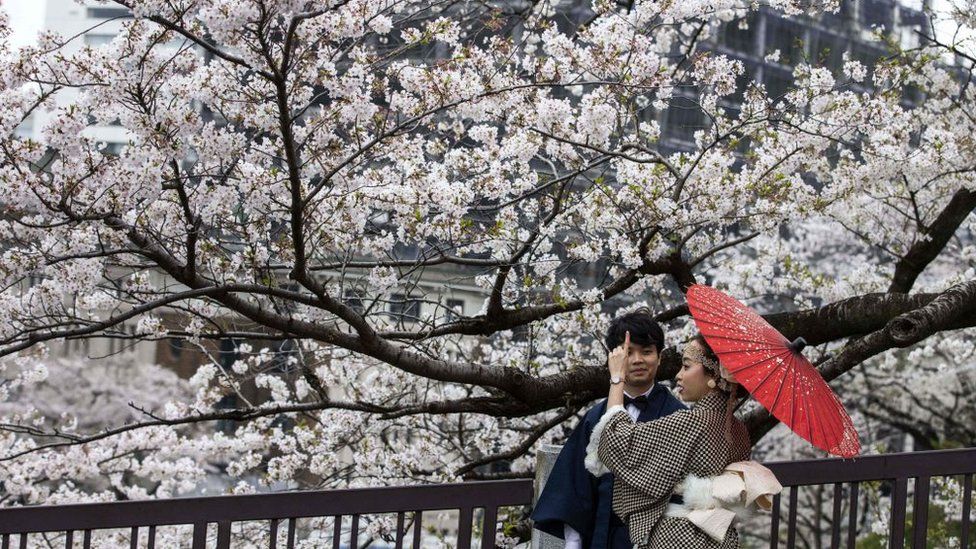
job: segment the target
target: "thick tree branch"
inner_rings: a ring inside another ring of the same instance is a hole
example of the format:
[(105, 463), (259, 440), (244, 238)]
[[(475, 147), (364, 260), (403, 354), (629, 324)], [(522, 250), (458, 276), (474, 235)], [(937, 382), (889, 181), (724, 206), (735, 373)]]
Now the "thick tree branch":
[[(937, 295), (924, 305), (894, 316), (879, 328), (849, 343), (835, 356), (823, 363), (819, 369), (825, 380), (829, 382), (870, 358), (891, 349), (908, 347), (938, 332), (976, 326), (976, 281), (969, 281), (956, 285)], [(764, 410), (757, 410), (745, 418), (753, 443), (775, 425), (776, 420)]]
[(941, 252), (960, 226), (976, 207), (976, 193), (964, 188), (958, 190), (946, 206), (930, 226), (924, 228), (915, 244), (896, 263), (892, 282), (888, 292), (899, 293), (906, 293), (910, 291), (918, 277), (924, 270)]

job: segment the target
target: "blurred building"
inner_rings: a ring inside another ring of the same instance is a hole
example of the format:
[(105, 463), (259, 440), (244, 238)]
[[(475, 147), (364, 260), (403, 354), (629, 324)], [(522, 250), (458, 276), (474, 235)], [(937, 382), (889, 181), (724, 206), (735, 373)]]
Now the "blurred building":
[[(928, 18), (921, 3), (889, 0), (841, 0), (838, 12), (813, 15), (790, 16), (764, 6), (744, 17), (724, 24), (702, 48), (741, 61), (745, 70), (738, 83), (738, 95), (730, 97), (724, 106), (734, 109), (743, 91), (750, 82), (763, 84), (771, 97), (782, 97), (792, 81), (793, 70), (800, 63), (829, 68), (840, 80), (845, 56), (860, 62), (870, 69), (880, 59), (892, 54), (892, 44), (911, 49), (919, 44), (918, 31), (928, 30)], [(666, 151), (684, 150), (692, 145), (694, 132), (705, 127), (706, 119), (691, 95), (676, 95), (670, 108), (659, 116), (662, 132), (662, 148)]]

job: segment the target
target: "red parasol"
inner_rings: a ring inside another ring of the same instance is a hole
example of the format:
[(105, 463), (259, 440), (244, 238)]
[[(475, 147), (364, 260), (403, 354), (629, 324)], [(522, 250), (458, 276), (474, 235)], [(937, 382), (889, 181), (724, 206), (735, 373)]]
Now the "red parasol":
[(800, 352), (807, 343), (801, 337), (792, 343), (750, 308), (716, 289), (702, 285), (692, 285), (686, 294), (689, 308), (699, 330), (719, 358), (721, 363), (752, 396), (778, 419), (815, 446), (832, 454), (846, 458), (855, 456), (861, 451), (857, 433), (843, 405), (816, 369)]

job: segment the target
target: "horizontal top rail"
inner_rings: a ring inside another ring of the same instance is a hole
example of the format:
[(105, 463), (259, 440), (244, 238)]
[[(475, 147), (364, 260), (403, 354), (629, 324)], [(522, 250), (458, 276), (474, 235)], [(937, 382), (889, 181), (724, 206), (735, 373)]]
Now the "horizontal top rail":
[(451, 484), (426, 485), (259, 494), (179, 498), (101, 503), (22, 507), (0, 509), (0, 534), (14, 533), (119, 528), (212, 522), (281, 519), (341, 515), (386, 513), (522, 505), (531, 504), (534, 484), (531, 479)]
[(795, 486), (823, 484), (931, 476), (944, 476), (976, 473), (976, 447), (946, 450), (872, 455), (847, 459), (836, 458), (795, 461), (771, 462), (764, 464), (774, 472), (781, 484), (785, 486)]

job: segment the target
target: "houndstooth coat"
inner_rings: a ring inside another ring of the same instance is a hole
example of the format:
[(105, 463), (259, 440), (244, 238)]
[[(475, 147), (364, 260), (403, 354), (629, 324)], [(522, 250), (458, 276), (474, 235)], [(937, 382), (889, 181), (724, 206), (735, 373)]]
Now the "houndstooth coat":
[(629, 525), (631, 539), (637, 549), (692, 549), (739, 548), (738, 535), (734, 528), (730, 528), (723, 543), (718, 543), (685, 519), (663, 516), (676, 486), (689, 474), (702, 477), (718, 475), (730, 463), (748, 459), (750, 451), (749, 435), (742, 423), (732, 417), (729, 437), (725, 436), (727, 394), (716, 390), (700, 400), (691, 410), (678, 412), (657, 420), (636, 425), (620, 406), (609, 409), (594, 430), (591, 443), (599, 448), (589, 448), (587, 466), (592, 470), (605, 467), (615, 474), (612, 510)]

